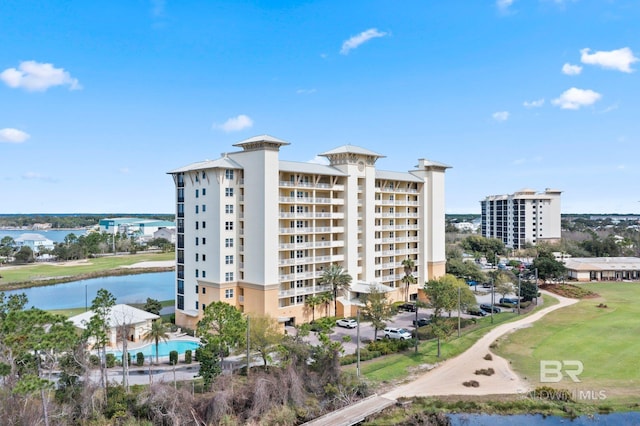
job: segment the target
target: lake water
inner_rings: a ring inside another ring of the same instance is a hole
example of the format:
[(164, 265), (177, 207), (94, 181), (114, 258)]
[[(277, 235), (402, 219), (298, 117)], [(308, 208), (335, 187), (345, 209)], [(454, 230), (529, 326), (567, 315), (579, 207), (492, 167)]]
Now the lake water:
[(573, 419), (555, 416), (529, 415), (514, 415), (508, 416), (477, 414), (452, 414), (448, 416), (450, 418), (452, 426), (511, 426), (515, 425), (522, 426), (533, 426), (537, 425), (554, 426), (597, 426), (630, 426), (640, 424), (640, 413), (636, 412), (627, 412), (625, 413), (615, 413), (603, 415), (583, 416)]
[(99, 289), (104, 288), (113, 294), (116, 299), (116, 303), (144, 303), (148, 297), (159, 301), (175, 299), (175, 272), (169, 272), (149, 273), (121, 276), (103, 277), (41, 287), (34, 287), (25, 289), (6, 291), (5, 295), (24, 293), (28, 296), (28, 307), (33, 306), (42, 310), (77, 308), (85, 306), (85, 300), (89, 307)]
[(19, 230), (11, 229), (0, 229), (0, 240), (6, 236), (11, 236), (14, 240), (19, 237), (23, 234), (28, 233), (33, 233), (41, 235), (50, 240), (56, 243), (64, 242), (65, 237), (69, 234), (73, 233), (78, 237), (86, 234), (86, 229), (78, 229), (56, 230), (29, 230), (23, 229)]

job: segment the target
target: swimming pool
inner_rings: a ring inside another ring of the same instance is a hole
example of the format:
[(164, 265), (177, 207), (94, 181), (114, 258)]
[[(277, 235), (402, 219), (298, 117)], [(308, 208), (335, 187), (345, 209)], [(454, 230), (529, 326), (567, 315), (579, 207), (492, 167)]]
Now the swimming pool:
[[(188, 350), (192, 350), (193, 353), (199, 346), (199, 342), (184, 340), (171, 340), (163, 342), (159, 342), (158, 349), (158, 355), (161, 357), (168, 357), (171, 351), (177, 351), (179, 355), (183, 355)], [(135, 349), (128, 349), (128, 351), (134, 359), (138, 352), (142, 352), (147, 357), (151, 356), (156, 357), (156, 349), (155, 342)], [(118, 359), (122, 356), (122, 351), (111, 351)]]

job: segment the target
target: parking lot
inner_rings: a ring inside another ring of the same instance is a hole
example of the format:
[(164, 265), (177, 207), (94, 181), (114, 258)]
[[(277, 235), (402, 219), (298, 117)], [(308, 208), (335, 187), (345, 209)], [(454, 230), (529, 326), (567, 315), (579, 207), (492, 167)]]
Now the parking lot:
[[(336, 326), (333, 333), (330, 334), (330, 340), (338, 342), (342, 342), (346, 354), (355, 353), (356, 347), (358, 328), (351, 329)], [(410, 332), (414, 330), (413, 320), (416, 318), (416, 313), (412, 312), (400, 311), (387, 322), (387, 327), (405, 328)], [(360, 321), (360, 340), (363, 346), (368, 342), (374, 340), (374, 330), (370, 322)], [(487, 289), (478, 286), (476, 297), (478, 304), (484, 303), (491, 304), (491, 292)], [(433, 311), (427, 308), (418, 308), (418, 318), (426, 318), (430, 317)], [(311, 343), (315, 345), (319, 343), (315, 332), (311, 332), (308, 338)], [(378, 330), (377, 337), (384, 338), (384, 330)], [(462, 313), (461, 318), (474, 318), (470, 314)], [(346, 343), (342, 340), (344, 336), (350, 336), (350, 341)], [(497, 303), (501, 295), (496, 293), (494, 303)], [(457, 311), (453, 311), (451, 315), (457, 317)], [(288, 332), (295, 332), (295, 329), (291, 328)], [(471, 287), (472, 291), (475, 289)]]

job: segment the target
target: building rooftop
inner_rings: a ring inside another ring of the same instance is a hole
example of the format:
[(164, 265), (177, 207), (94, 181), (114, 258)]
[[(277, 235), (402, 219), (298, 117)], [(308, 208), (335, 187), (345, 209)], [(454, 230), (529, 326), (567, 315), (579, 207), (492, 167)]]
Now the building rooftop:
[[(114, 327), (125, 324), (136, 324), (144, 322), (148, 320), (154, 320), (160, 318), (159, 316), (125, 304), (117, 304), (112, 307), (108, 321), (110, 327)], [(77, 328), (85, 329), (94, 313), (94, 312), (90, 310), (84, 313), (68, 318)]]

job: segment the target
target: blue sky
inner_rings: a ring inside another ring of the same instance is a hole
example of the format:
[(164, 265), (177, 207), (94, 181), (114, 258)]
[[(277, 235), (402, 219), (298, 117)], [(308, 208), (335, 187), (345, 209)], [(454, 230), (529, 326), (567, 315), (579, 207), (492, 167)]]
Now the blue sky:
[(421, 157), (452, 165), (446, 176), (446, 213), (480, 213), (479, 201), (488, 195), (510, 193), (523, 189), (562, 189), (562, 213), (639, 213), (640, 103), (639, 63), (640, 49), (640, 4), (637, 0), (359, 1), (173, 1), (169, 0), (59, 1), (2, 0), (0, 10), (0, 213), (173, 213), (175, 188), (167, 171), (235, 149), (234, 142), (265, 133), (292, 143), (281, 150), (282, 160), (314, 161), (317, 154), (345, 144), (359, 145), (387, 156), (376, 163), (381, 170), (410, 171)]

